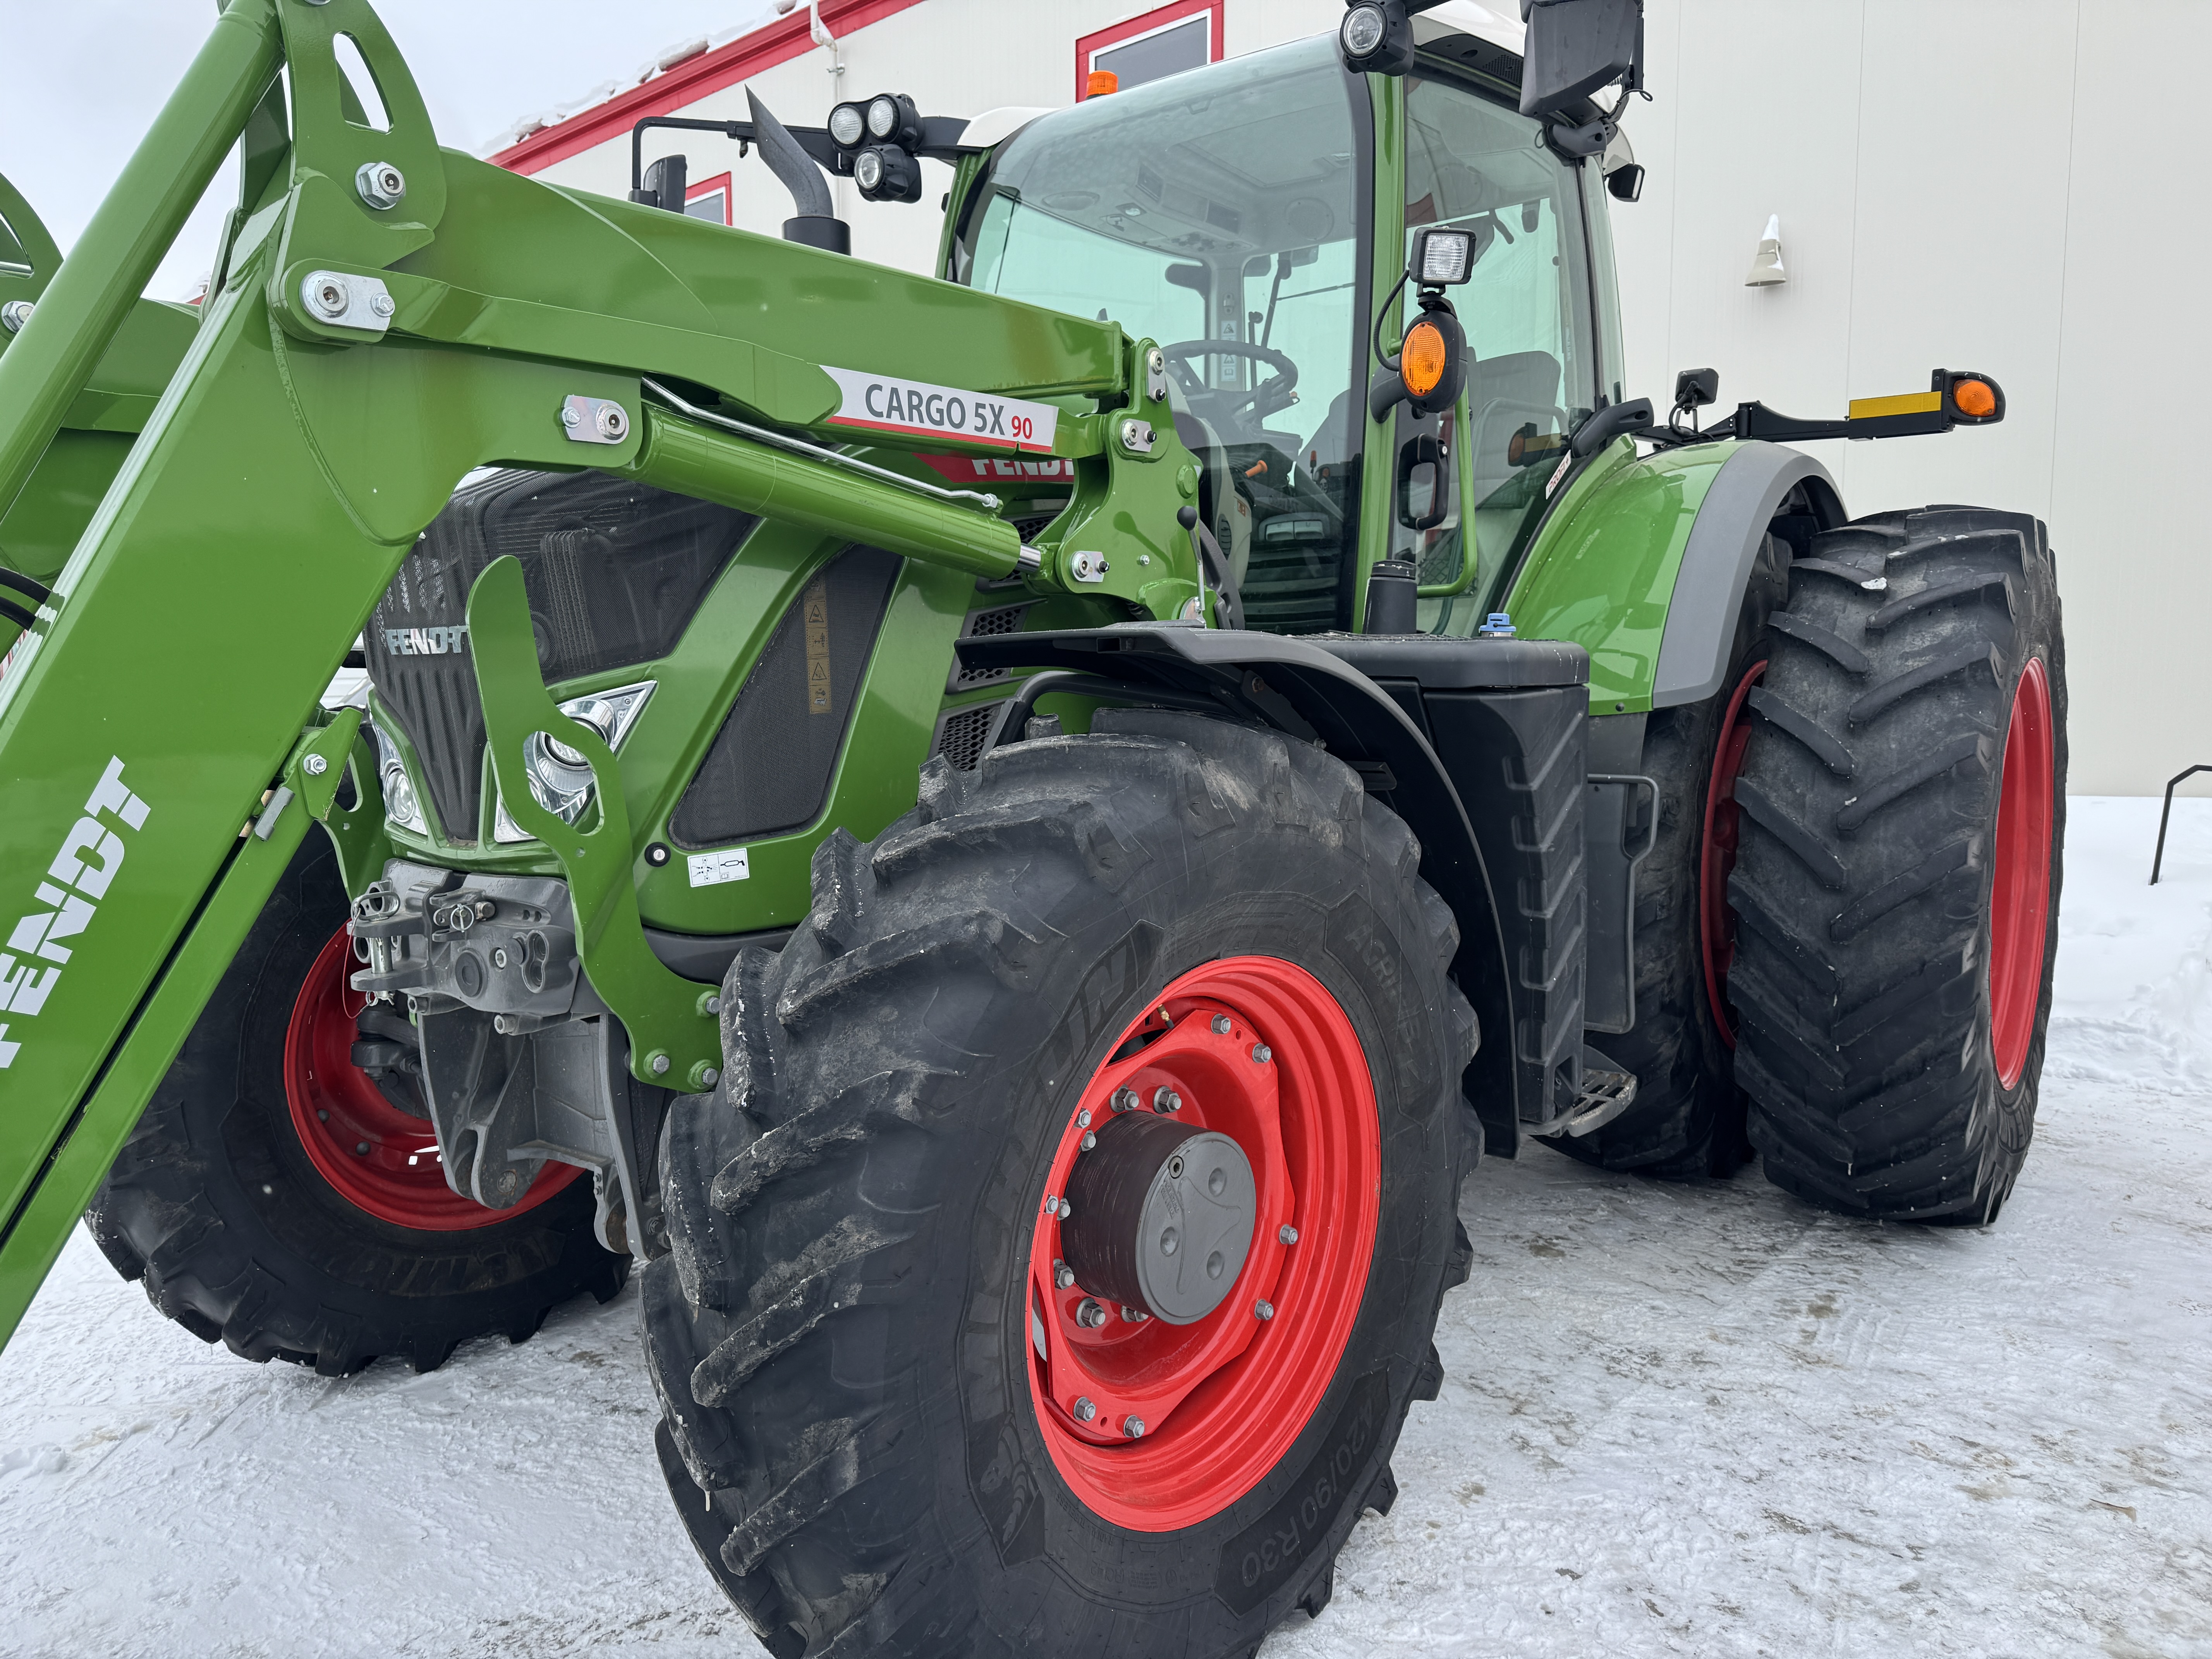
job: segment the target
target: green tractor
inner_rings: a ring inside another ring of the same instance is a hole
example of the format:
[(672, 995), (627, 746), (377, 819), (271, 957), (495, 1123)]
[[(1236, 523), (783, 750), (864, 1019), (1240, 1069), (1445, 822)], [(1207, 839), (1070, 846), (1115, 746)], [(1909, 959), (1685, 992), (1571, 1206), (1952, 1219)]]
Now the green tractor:
[[(1406, 0), (1355, 0), (1340, 31), (1004, 128), (927, 116), (896, 94), (837, 107), (822, 129), (729, 124), (793, 191), (781, 240), (685, 218), (668, 163), (621, 202), (549, 186), (438, 147), (409, 72), (366, 0), (235, 0), (66, 264), (18, 196), (0, 194), (0, 1333), (11, 1332), (78, 1216), (159, 1310), (209, 1342), (340, 1375), (389, 1355), (427, 1370), (482, 1334), (526, 1340), (564, 1299), (640, 1279), (665, 1475), (704, 1562), (773, 1654), (1247, 1656), (1294, 1608), (1319, 1613), (1354, 1522), (1394, 1500), (1390, 1458), (1410, 1402), (1435, 1397), (1439, 1299), (1470, 1272), (1462, 1177), (1534, 1139), (1611, 1170), (1720, 1175), (1753, 1156), (1791, 1194), (1849, 1215), (1981, 1224), (1997, 1214), (2029, 1142), (2050, 996), (2065, 758), (2059, 603), (2042, 525), (1963, 506), (1850, 520), (1825, 469), (1778, 439), (1937, 433), (2002, 417), (1995, 382), (1966, 372), (1813, 422), (1748, 404), (1698, 429), (1715, 377), (1685, 374), (1666, 418), (1626, 392), (1607, 214), (1638, 186), (1614, 117), (1638, 79), (1636, 0), (1538, 3), (1522, 52)], [(936, 275), (854, 261), (823, 179), (911, 202), (927, 156), (954, 166)], [(223, 156), (239, 150), (242, 197), (196, 312), (136, 297)], [(371, 689), (325, 708), (324, 690), (356, 649)]]

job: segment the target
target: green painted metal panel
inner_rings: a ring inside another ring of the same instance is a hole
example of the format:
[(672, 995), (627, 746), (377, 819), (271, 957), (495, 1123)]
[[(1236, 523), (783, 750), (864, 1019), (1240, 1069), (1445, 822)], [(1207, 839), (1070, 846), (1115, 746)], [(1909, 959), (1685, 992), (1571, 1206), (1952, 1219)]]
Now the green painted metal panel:
[(1572, 641), (1590, 654), (1590, 703), (1593, 714), (1650, 710), (1657, 659), (1674, 583), (1692, 523), (1732, 445), (1703, 445), (1637, 458), (1633, 441), (1623, 437), (1591, 461), (1568, 483), (1513, 580), (1506, 605), (1520, 636)]

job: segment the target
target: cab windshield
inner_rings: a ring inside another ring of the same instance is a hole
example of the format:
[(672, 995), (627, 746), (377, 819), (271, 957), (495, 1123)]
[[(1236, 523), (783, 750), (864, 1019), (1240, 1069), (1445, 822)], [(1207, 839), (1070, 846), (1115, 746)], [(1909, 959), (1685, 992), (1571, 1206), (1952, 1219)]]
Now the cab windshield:
[(1345, 625), (1356, 552), (1360, 328), (1365, 246), (1368, 112), (1364, 84), (1340, 69), (1333, 36), (1184, 73), (1042, 118), (1002, 147), (954, 246), (952, 276), (974, 287), (1043, 307), (1119, 323), (1133, 337), (1155, 339), (1168, 354), (1179, 434), (1201, 463), (1200, 510), (1236, 572), (1249, 626), (1280, 632), (1313, 632)]

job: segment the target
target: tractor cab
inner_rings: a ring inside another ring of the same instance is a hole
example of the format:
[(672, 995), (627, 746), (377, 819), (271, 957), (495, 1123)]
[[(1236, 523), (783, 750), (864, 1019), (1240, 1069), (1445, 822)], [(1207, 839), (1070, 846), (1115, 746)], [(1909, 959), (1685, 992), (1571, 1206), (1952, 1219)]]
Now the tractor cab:
[[(1120, 325), (1133, 337), (1160, 341), (1170, 362), (1178, 434), (1202, 465), (1200, 511), (1236, 576), (1249, 626), (1295, 635), (1359, 627), (1367, 526), (1380, 552), (1416, 567), (1423, 630), (1464, 636), (1478, 629), (1540, 517), (1567, 433), (1619, 391), (1621, 369), (1601, 167), (1548, 146), (1545, 121), (1517, 112), (1519, 59), (1495, 42), (1424, 19), (1423, 55), (1414, 73), (1391, 80), (1348, 71), (1335, 39), (1324, 36), (1202, 68), (1037, 118), (999, 146), (953, 209), (945, 276), (977, 289)], [(1460, 397), (1426, 416), (1401, 402), (1384, 422), (1367, 418), (1370, 381), (1394, 364), (1407, 266), (1418, 236), (1440, 228), (1468, 234), (1472, 266), (1450, 296), (1470, 360)]]

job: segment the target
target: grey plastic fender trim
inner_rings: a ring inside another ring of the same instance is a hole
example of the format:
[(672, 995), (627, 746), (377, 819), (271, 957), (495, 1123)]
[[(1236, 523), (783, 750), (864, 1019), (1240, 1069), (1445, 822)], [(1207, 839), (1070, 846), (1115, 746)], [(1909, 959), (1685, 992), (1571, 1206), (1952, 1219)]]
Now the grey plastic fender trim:
[(1756, 441), (1745, 443), (1725, 462), (1714, 479), (1692, 526), (1668, 606), (1655, 678), (1653, 706), (1660, 708), (1700, 702), (1717, 693), (1725, 677), (1735, 624), (1753, 567), (1777, 510), (1791, 489), (1811, 479), (1816, 486), (1808, 491), (1824, 529), (1837, 527), (1844, 519), (1840, 496), (1827, 469), (1810, 457), (1786, 447)]

